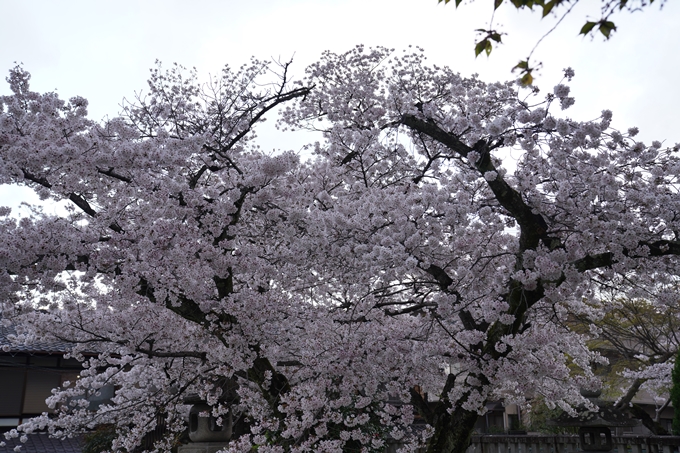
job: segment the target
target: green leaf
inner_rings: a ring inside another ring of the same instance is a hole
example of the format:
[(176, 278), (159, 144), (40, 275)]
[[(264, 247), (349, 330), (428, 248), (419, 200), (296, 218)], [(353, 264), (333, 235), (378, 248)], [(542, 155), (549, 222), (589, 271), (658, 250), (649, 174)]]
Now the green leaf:
[[(619, 9), (622, 10), (626, 5), (628, 0), (620, 0), (619, 3)], [(654, 0), (651, 0), (650, 3), (650, 4), (653, 3)]]
[(542, 17), (546, 17), (551, 11), (556, 4), (556, 0), (552, 0), (543, 5), (543, 13)]
[(503, 0), (494, 0), (494, 10), (498, 8), (503, 2)]
[(476, 57), (484, 50), (486, 46), (487, 40), (483, 40), (479, 42), (478, 42), (475, 47), (475, 57)]
[(597, 23), (595, 22), (588, 21), (581, 29), (580, 33), (578, 34), (588, 35), (586, 34), (590, 33), (593, 28)]
[(489, 40), (485, 39), (476, 44), (475, 49), (475, 57), (476, 57), (485, 50), (488, 41)]
[(486, 38), (475, 45), (475, 57), (476, 57), (481, 53), (484, 51), (489, 56), (492, 50), (492, 45), (488, 38)]
[(519, 62), (516, 66), (512, 68), (512, 72), (518, 69), (520, 70), (520, 83), (525, 86), (532, 85), (534, 79), (532, 73), (535, 68), (530, 68), (529, 65), (528, 58), (527, 60), (523, 60)]
[(616, 30), (616, 27), (614, 23), (610, 21), (602, 21), (599, 26), (599, 30), (606, 38), (608, 40), (612, 31)]
[(528, 60), (522, 60), (524, 61), (520, 61), (516, 66), (512, 68), (512, 72), (513, 71), (516, 69), (528, 70), (529, 66), (528, 65)]
[(487, 57), (489, 56), (491, 52), (493, 47), (492, 46), (491, 42), (487, 40), (487, 44), (485, 50)]
[(499, 33), (495, 32), (489, 34), (489, 38), (498, 43), (501, 43), (501, 36)]

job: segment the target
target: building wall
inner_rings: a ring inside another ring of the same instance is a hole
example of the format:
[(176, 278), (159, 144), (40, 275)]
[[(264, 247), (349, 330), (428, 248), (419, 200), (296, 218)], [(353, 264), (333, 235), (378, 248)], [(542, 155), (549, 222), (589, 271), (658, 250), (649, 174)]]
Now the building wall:
[(50, 410), (44, 401), (51, 395), (51, 389), (58, 387), (66, 380), (75, 381), (81, 368), (80, 363), (72, 359), (65, 360), (60, 354), (39, 354), (17, 353), (0, 355), (0, 427), (13, 427), (19, 425), (23, 420)]

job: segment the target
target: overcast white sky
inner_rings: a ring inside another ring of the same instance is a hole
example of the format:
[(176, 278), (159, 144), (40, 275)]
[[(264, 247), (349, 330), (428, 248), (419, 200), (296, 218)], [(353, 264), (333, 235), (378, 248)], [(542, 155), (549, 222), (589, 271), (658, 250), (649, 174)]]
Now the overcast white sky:
[[(32, 74), (32, 89), (43, 92), (56, 90), (63, 99), (79, 94), (90, 100), (90, 116), (94, 119), (117, 115), (121, 100), (145, 88), (149, 69), (157, 58), (168, 66), (174, 62), (198, 69), (200, 74), (216, 73), (225, 63), (236, 68), (250, 57), (293, 59), (295, 72), (301, 75), (306, 65), (318, 58), (323, 49), (341, 53), (357, 44), (380, 45), (400, 49), (413, 45), (423, 47), (432, 63), (449, 66), (464, 75), (478, 73), (486, 81), (512, 79), (510, 68), (525, 56), (554, 20), (541, 22), (539, 13), (518, 12), (510, 5), (502, 5), (495, 17), (503, 26), (505, 44), (495, 49), (489, 58), (474, 58), (475, 29), (486, 25), (491, 16), (492, 0), (478, 0), (472, 5), (437, 4), (437, 0), (191, 0), (120, 0), (110, 1), (0, 0), (0, 71), (5, 73), (18, 61)], [(587, 15), (597, 20), (598, 0), (582, 0), (567, 19), (539, 47), (534, 56), (543, 63), (537, 83), (546, 92), (561, 79), (561, 70), (570, 65), (577, 73), (571, 85), (577, 103), (567, 113), (576, 120), (596, 118), (605, 107), (614, 111), (613, 126), (624, 129), (634, 125), (641, 129), (641, 138), (647, 142), (657, 139), (671, 145), (680, 141), (680, 58), (677, 25), (680, 21), (680, 1), (668, 1), (661, 11), (656, 4), (642, 12), (623, 14), (615, 19), (619, 29), (609, 42), (576, 36)], [(295, 148), (299, 144), (268, 129), (260, 132), (264, 148)], [(0, 202), (17, 197), (16, 191), (0, 188)], [(10, 94), (7, 85), (0, 82), (0, 94)]]

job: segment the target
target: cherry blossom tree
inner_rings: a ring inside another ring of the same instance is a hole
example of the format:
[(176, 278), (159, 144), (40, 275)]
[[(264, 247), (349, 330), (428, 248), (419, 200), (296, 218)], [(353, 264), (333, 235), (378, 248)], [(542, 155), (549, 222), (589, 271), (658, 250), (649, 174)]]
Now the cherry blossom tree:
[[(563, 323), (572, 313), (598, 318), (609, 308), (598, 295), (611, 287), (632, 297), (655, 294), (657, 304), (676, 302), (674, 294), (666, 289), (677, 274), (677, 148), (664, 148), (658, 141), (649, 146), (635, 140), (636, 128), (624, 133), (610, 129), (611, 112), (605, 110), (596, 121), (581, 122), (559, 117), (554, 108), (567, 109), (574, 101), (563, 83), (543, 98), (536, 93), (523, 97), (512, 84), (486, 84), (474, 78), (466, 80), (447, 68), (426, 65), (420, 53), (397, 56), (387, 49), (366, 50), (360, 47), (344, 55), (327, 54), (309, 69), (307, 83), (316, 87), (287, 117), (294, 125), (323, 130), (327, 142), (316, 147), (321, 167), (316, 174), (322, 189), (314, 200), (325, 222), (318, 221), (326, 264), (330, 256), (337, 261), (317, 273), (327, 282), (331, 271), (342, 288), (349, 284), (365, 287), (362, 297), (337, 301), (360, 323), (369, 320), (366, 305), (390, 317), (407, 316), (422, 320), (422, 331), (411, 339), (427, 343), (425, 356), (448, 364), (446, 382), (424, 382), (440, 398), (434, 406), (412, 391), (412, 403), (433, 429), (428, 451), (464, 451), (475, 422), (489, 400), (500, 397), (521, 403), (528, 394), (540, 394), (566, 409), (580, 401), (578, 388), (598, 385), (588, 366), (601, 359), (582, 344), (587, 335), (578, 335)], [(574, 72), (565, 70), (567, 81)]]
[[(148, 95), (125, 107), (125, 116), (98, 126), (86, 119), (87, 101), (78, 97), (64, 103), (53, 93), (42, 95), (29, 91), (29, 75), (20, 67), (11, 70), (8, 80), (14, 95), (2, 98), (1, 140), (3, 164), (1, 182), (32, 185), (44, 198), (70, 200), (74, 206), (66, 217), (37, 216), (21, 219), (3, 218), (2, 300), (6, 319), (26, 312), (22, 321), (38, 328), (25, 335), (42, 335), (74, 343), (73, 356), (85, 361), (81, 379), (57, 393), (49, 402), (59, 416), (54, 421), (47, 415), (25, 426), (27, 431), (47, 427), (56, 435), (99, 424), (116, 424), (120, 436), (113, 446), (131, 451), (161, 415), (173, 433), (183, 430), (183, 396), (192, 391), (214, 404), (214, 416), (224, 416), (231, 401), (218, 401), (221, 394), (233, 399), (227, 390), (237, 375), (257, 388), (262, 387), (257, 400), (280, 415), (275, 398), (289, 386), (286, 380), (272, 365), (267, 356), (279, 357), (277, 343), (285, 345), (284, 331), (293, 335), (299, 321), (297, 296), (268, 291), (271, 271), (277, 274), (276, 251), (286, 238), (273, 228), (291, 194), (299, 159), (289, 152), (267, 157), (253, 145), (253, 127), (270, 110), (310, 91), (305, 86), (290, 87), (285, 64), (272, 85), (270, 64), (255, 61), (235, 72), (226, 67), (222, 75), (201, 86), (180, 68), (153, 71)], [(82, 397), (106, 385), (117, 386), (113, 402), (92, 415)], [(98, 352), (97, 357), (85, 359), (88, 351)], [(257, 338), (268, 331), (269, 342)]]
[[(257, 61), (202, 84), (180, 68), (152, 71), (149, 94), (126, 106), (123, 116), (98, 125), (86, 119), (86, 100), (30, 92), (28, 74), (19, 66), (7, 78), (14, 94), (0, 99), (0, 182), (33, 186), (44, 198), (71, 200), (72, 207), (67, 216), (51, 217), (41, 213), (19, 220), (5, 214), (0, 237), (3, 316), (19, 325), (20, 339), (57, 339), (70, 342), (85, 368), (78, 381), (64, 384), (48, 401), (54, 411), (23, 425), (24, 432), (43, 428), (59, 436), (106, 423), (117, 427), (113, 450), (131, 450), (163, 419), (169, 434), (154, 447), (164, 452), (184, 428), (185, 396), (195, 393), (208, 402), (219, 421), (232, 415), (240, 427), (229, 451), (382, 451), (390, 438), (409, 450), (425, 442), (430, 452), (463, 452), (486, 402), (497, 399), (524, 404), (533, 394), (568, 410), (583, 402), (579, 388), (599, 386), (590, 364), (603, 359), (585, 346), (599, 332), (574, 332), (565, 322), (571, 313), (597, 318), (608, 311), (607, 299), (596, 297), (607, 287), (631, 296), (662, 288), (677, 275), (677, 150), (636, 142), (634, 128), (623, 134), (610, 128), (611, 112), (587, 123), (559, 117), (555, 109), (573, 104), (565, 83), (544, 97), (510, 83), (487, 84), (426, 63), (422, 53), (358, 47), (344, 54), (325, 53), (301, 81), (289, 81), (287, 67)], [(291, 152), (265, 154), (256, 146), (255, 126), (274, 108), (284, 108), (279, 127), (321, 130), (324, 141), (310, 145), (313, 156), (305, 161)], [(106, 385), (116, 385), (115, 398), (93, 412), (84, 397)], [(661, 304), (671, 295), (655, 290)]]

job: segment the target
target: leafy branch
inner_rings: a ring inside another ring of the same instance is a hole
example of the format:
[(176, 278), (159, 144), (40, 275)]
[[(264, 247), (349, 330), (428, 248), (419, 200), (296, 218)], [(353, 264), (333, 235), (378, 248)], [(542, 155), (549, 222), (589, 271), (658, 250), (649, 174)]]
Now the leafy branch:
[[(524, 85), (531, 85), (534, 80), (534, 72), (542, 64), (531, 64), (531, 56), (540, 43), (555, 30), (565, 17), (569, 15), (579, 0), (508, 0), (516, 10), (527, 9), (533, 11), (539, 11), (542, 19), (550, 15), (557, 15), (558, 7), (568, 7), (555, 24), (545, 35), (540, 38), (526, 59), (522, 60), (512, 68), (513, 72), (519, 69), (519, 81)], [(618, 28), (611, 17), (624, 10), (633, 13), (653, 4), (655, 0), (601, 0), (600, 13), (600, 18), (596, 20), (587, 19), (577, 34), (594, 37), (598, 31), (607, 41)], [(475, 43), (474, 50), (476, 57), (483, 53), (489, 56), (493, 49), (493, 43), (502, 44), (501, 33), (495, 30), (493, 26), (495, 12), (503, 4), (505, 0), (493, 0), (493, 11), (489, 27), (475, 29), (479, 36)], [(461, 4), (463, 0), (453, 0), (457, 9)], [(451, 0), (438, 0), (438, 3), (449, 4)], [(661, 0), (657, 3), (662, 7), (666, 0)]]

